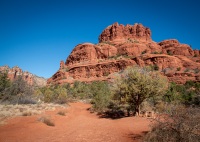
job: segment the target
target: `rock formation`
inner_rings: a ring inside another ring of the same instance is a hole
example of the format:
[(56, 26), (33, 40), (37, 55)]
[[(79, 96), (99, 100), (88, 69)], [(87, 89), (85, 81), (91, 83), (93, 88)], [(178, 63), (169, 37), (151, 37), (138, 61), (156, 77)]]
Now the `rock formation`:
[(12, 81), (16, 79), (18, 76), (22, 76), (25, 81), (30, 85), (38, 86), (41, 87), (46, 85), (47, 80), (45, 78), (39, 77), (30, 73), (26, 71), (22, 71), (22, 69), (21, 69), (17, 66), (16, 66), (12, 68), (11, 68), (8, 66), (4, 66), (0, 67), (0, 73), (6, 73), (8, 74), (8, 78)]
[(62, 61), (60, 63), (60, 68), (52, 77), (48, 79), (47, 84), (55, 84), (72, 83), (75, 81), (82, 81), (87, 82), (101, 80), (108, 80), (113, 78), (122, 70), (130, 66), (138, 65), (142, 67), (145, 66), (150, 66), (155, 69), (160, 71), (163, 75), (167, 76), (169, 80), (178, 83), (184, 83), (189, 80), (200, 81), (200, 50), (192, 50), (190, 46), (186, 44), (181, 44), (175, 39), (165, 40), (158, 43), (154, 42), (151, 38), (151, 30), (143, 26), (142, 24), (128, 25), (125, 26), (117, 23), (115, 23), (112, 25), (107, 27), (102, 33), (99, 37), (99, 44), (86, 43), (77, 45), (73, 50), (67, 59), (66, 62)]

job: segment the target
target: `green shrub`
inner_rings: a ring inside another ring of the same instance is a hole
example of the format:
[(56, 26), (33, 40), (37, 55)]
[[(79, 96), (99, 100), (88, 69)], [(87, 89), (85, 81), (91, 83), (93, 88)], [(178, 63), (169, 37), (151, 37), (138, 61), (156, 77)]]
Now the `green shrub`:
[(93, 97), (92, 101), (93, 107), (94, 110), (98, 112), (102, 112), (106, 110), (111, 100), (111, 95), (108, 83), (106, 82), (93, 82), (91, 85), (91, 89)]
[(9, 89), (11, 85), (11, 83), (7, 76), (7, 73), (1, 73), (0, 71), (0, 100), (3, 99), (1, 100), (5, 99), (5, 98), (9, 92)]
[(168, 50), (167, 53), (169, 55), (173, 55), (172, 51)]
[(151, 54), (160, 54), (156, 51)]
[(199, 95), (200, 91), (200, 83), (191, 81), (187, 81), (184, 85), (173, 83), (170, 84), (167, 92), (164, 96), (164, 101), (173, 104), (179, 104), (190, 105), (194, 105), (199, 106), (200, 104), (200, 99)]
[(145, 50), (141, 52), (143, 53), (141, 54), (144, 54), (148, 52)]
[(159, 74), (158, 72), (152, 72), (145, 68), (132, 67), (125, 70), (121, 76), (117, 79), (116, 79), (112, 89), (114, 94), (114, 99), (119, 101), (123, 104), (128, 104), (130, 108), (131, 108), (135, 109), (133, 110), (134, 112), (139, 114), (140, 110), (140, 106), (146, 99), (157, 96), (164, 95), (166, 91), (168, 83), (167, 79)]

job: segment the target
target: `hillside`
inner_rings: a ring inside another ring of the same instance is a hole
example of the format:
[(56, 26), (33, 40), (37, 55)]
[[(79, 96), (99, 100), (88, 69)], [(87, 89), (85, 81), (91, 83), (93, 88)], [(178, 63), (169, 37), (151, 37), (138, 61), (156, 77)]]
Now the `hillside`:
[(25, 81), (30, 85), (38, 86), (43, 87), (41, 86), (46, 86), (46, 81), (48, 81), (44, 78), (43, 77), (39, 77), (27, 71), (23, 71), (22, 69), (17, 66), (16, 66), (12, 68), (11, 68), (8, 66), (1, 66), (0, 69), (0, 73), (4, 73), (7, 72), (8, 74), (8, 78), (12, 81), (18, 77), (18, 76), (22, 76)]
[(169, 81), (178, 83), (182, 84), (189, 80), (196, 81), (200, 81), (200, 50), (193, 50), (189, 45), (180, 43), (177, 39), (172, 39), (164, 40), (158, 43), (152, 40), (151, 35), (151, 30), (141, 24), (127, 25), (125, 26), (121, 24), (115, 23), (107, 27), (100, 35), (98, 44), (86, 43), (80, 44), (75, 47), (65, 62), (61, 60), (59, 70), (50, 78), (48, 79), (47, 84), (55, 84), (72, 83), (75, 81), (82, 81), (86, 82), (102, 80), (108, 80), (114, 78), (117, 73), (122, 70), (130, 66), (138, 65), (142, 67), (146, 66), (150, 66), (156, 70), (158, 70), (164, 75), (168, 77)]

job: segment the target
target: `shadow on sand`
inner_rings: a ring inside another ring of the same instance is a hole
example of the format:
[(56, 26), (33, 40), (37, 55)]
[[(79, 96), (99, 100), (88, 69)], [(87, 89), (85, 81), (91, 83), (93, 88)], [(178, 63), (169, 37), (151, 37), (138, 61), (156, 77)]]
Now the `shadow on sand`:
[(134, 140), (135, 141), (141, 140), (140, 141), (144, 138), (143, 137), (149, 132), (147, 131), (143, 131), (142, 134), (129, 134), (128, 137)]

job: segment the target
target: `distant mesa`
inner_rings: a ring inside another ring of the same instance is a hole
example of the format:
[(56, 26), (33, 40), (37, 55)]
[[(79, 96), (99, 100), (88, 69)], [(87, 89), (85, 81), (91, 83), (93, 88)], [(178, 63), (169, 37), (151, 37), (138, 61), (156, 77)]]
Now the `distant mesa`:
[(17, 66), (16, 66), (12, 68), (11, 68), (8, 66), (1, 66), (0, 69), (0, 73), (6, 73), (8, 74), (8, 78), (12, 81), (16, 79), (17, 77), (22, 76), (25, 81), (30, 85), (39, 86), (39, 87), (46, 86), (46, 84), (47, 80), (45, 78), (36, 76), (37, 75), (32, 75), (34, 74), (27, 72), (29, 71), (23, 71), (22, 69)]
[(151, 35), (151, 30), (141, 24), (127, 25), (125, 26), (121, 24), (115, 23), (103, 30), (99, 37), (99, 43), (97, 44), (88, 43), (80, 44), (76, 46), (68, 57), (65, 62), (61, 60), (59, 70), (50, 78), (48, 79), (47, 84), (55, 84), (72, 83), (75, 81), (82, 81), (87, 82), (103, 80), (110, 80), (116, 77), (119, 72), (130, 66), (138, 65), (142, 67), (146, 66), (150, 66), (154, 69), (160, 71), (164, 75), (168, 77), (169, 81), (171, 81), (182, 84), (189, 80), (196, 81), (200, 81), (200, 50), (193, 50), (189, 45), (180, 43), (177, 39), (172, 39), (164, 40), (158, 43), (152, 40)]

